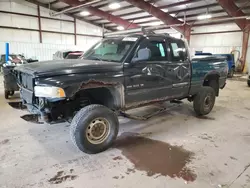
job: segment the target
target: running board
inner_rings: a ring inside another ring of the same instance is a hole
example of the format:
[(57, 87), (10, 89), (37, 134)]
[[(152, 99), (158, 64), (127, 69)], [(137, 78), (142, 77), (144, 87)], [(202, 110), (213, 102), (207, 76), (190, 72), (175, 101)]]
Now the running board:
[(176, 103), (176, 105), (169, 107), (165, 107), (158, 110), (152, 113), (144, 115), (145, 116), (138, 116), (130, 114), (125, 113), (127, 112), (120, 111), (119, 114), (124, 117), (136, 120), (147, 120), (159, 114), (169, 110), (173, 108), (175, 108), (181, 106), (182, 101), (181, 103), (177, 102), (179, 103)]

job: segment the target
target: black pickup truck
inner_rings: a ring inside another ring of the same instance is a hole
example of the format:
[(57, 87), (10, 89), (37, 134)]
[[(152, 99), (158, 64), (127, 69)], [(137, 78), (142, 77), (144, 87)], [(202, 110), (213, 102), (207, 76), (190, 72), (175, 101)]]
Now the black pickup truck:
[(90, 49), (83, 55), (82, 59), (72, 60), (62, 60), (42, 62), (20, 66), (15, 69), (18, 82), (21, 88), (20, 93), (23, 104), (27, 106), (30, 112), (34, 114), (39, 114), (43, 122), (54, 123), (60, 120), (71, 120), (71, 124), (70, 131), (73, 142), (81, 151), (88, 153), (97, 153), (105, 150), (111, 146), (117, 136), (119, 127), (118, 112), (125, 112), (126, 110), (159, 102), (187, 99), (193, 102), (193, 107), (198, 116), (209, 114), (215, 104), (215, 97), (219, 95), (219, 89), (225, 87), (228, 71), (228, 67), (225, 59), (207, 56), (201, 56), (190, 59), (189, 51), (187, 46), (183, 40), (174, 38), (164, 34), (130, 34), (130, 35), (105, 38)]

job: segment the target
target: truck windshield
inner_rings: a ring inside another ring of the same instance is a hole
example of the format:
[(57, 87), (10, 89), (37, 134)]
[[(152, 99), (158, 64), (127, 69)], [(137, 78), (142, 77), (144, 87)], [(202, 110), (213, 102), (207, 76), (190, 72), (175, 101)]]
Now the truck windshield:
[(117, 62), (121, 62), (131, 48), (134, 44), (137, 39), (138, 38), (132, 37), (125, 37), (121, 38), (115, 38), (105, 39), (95, 45), (85, 53), (82, 57), (83, 59), (94, 60), (106, 61)]

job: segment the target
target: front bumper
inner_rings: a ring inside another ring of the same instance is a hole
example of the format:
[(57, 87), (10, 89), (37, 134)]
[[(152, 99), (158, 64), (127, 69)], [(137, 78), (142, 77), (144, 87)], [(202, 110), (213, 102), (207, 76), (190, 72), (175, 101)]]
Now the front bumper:
[(30, 113), (39, 116), (40, 121), (49, 123), (50, 121), (49, 115), (44, 111), (44, 100), (42, 99), (40, 100), (34, 96), (34, 92), (22, 87), (20, 90), (20, 96), (22, 100), (23, 104), (24, 105), (25, 105)]

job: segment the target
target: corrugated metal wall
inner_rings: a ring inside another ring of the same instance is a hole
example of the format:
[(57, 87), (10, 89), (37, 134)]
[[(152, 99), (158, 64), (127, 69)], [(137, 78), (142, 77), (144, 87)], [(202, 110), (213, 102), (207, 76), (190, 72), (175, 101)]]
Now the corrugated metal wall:
[[(41, 21), (41, 26), (42, 30), (46, 30), (51, 31), (72, 33), (71, 35), (67, 34), (60, 34), (44, 32), (42, 34), (43, 43), (41, 45), (39, 42), (39, 32), (35, 31), (20, 30), (8, 29), (4, 29), (0, 28), (0, 54), (5, 53), (5, 43), (8, 42), (10, 43), (10, 53), (16, 53), (23, 54), (28, 58), (32, 57), (41, 60), (48, 60), (52, 59), (54, 53), (59, 50), (64, 50), (68, 49), (77, 50), (81, 50), (85, 51), (95, 43), (101, 39), (101, 37), (93, 37), (83, 36), (77, 35), (77, 44), (75, 47), (74, 34), (74, 23), (72, 22), (53, 20), (42, 18)], [(38, 29), (38, 19), (34, 17), (16, 15), (12, 14), (6, 14), (0, 13), (0, 25), (3, 26), (16, 27), (32, 29)], [(28, 14), (37, 15), (37, 6), (33, 4), (23, 1), (9, 1), (0, 1), (0, 10), (14, 12), (24, 13)], [(76, 25), (77, 30), (77, 34), (83, 34), (102, 35), (102, 29), (93, 25), (77, 20)], [(41, 7), (40, 12), (41, 16), (50, 17), (49, 10)], [(74, 19), (65, 15), (60, 15), (55, 18), (59, 18), (71, 21)]]
[[(241, 32), (231, 32), (229, 33), (205, 34), (199, 35), (192, 35), (191, 38), (190, 42), (191, 54), (194, 55), (196, 51), (200, 51), (214, 53), (214, 54), (231, 53), (232, 50), (239, 50), (241, 53), (242, 47), (243, 33)], [(237, 31), (240, 29), (239, 28), (236, 24), (232, 23), (230, 24), (225, 24), (210, 26), (194, 27), (192, 33), (202, 33), (210, 32), (231, 31)], [(248, 44), (249, 46), (247, 54), (247, 60), (248, 69), (250, 66), (250, 38)]]

